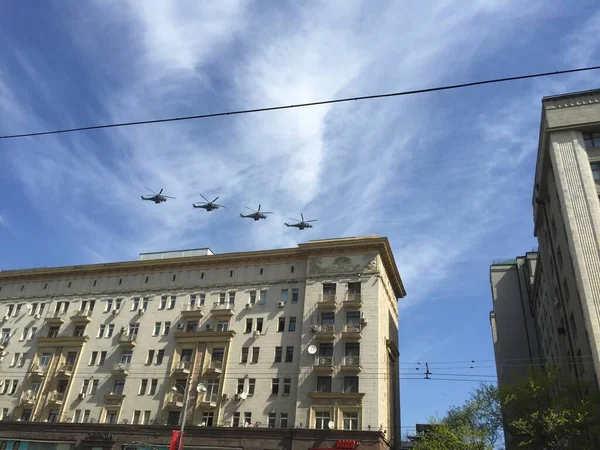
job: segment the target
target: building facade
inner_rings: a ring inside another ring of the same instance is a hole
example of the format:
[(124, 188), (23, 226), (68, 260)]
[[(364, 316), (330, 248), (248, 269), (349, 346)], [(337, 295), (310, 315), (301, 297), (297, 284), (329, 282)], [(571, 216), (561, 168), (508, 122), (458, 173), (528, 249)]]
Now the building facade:
[(490, 269), (490, 278), (494, 308), (490, 315), (499, 383), (512, 382), (530, 367), (556, 365), (570, 372), (572, 376), (585, 383), (600, 387), (600, 254), (600, 89), (543, 98), (542, 115), (535, 176), (533, 199), (534, 234), (538, 240), (539, 250), (511, 261), (493, 264)]
[(181, 423), (186, 405), (187, 427), (308, 428), (382, 432), (390, 443), (400, 438), (397, 300), (406, 295), (387, 238), (372, 237), (311, 241), (296, 248), (216, 255), (207, 250), (142, 255), (139, 261), (0, 272), (0, 314), (2, 334), (0, 349), (0, 413), (5, 420), (27, 422), (52, 422), (125, 425), (177, 426)]

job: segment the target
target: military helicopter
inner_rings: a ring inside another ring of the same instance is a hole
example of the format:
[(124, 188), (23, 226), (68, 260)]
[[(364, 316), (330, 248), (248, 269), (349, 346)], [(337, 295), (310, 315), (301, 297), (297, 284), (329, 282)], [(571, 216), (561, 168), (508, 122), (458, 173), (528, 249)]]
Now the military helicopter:
[(299, 223), (291, 224), (286, 223), (284, 224), (288, 227), (295, 227), (299, 229), (299, 230), (303, 230), (306, 228), (310, 228), (314, 227), (309, 223), (312, 222), (317, 221), (316, 219), (312, 220), (305, 221), (302, 212), (301, 215), (302, 221), (296, 219), (290, 218), (290, 219), (295, 221)]
[(256, 211), (246, 206), (245, 208), (250, 209), (248, 210), (254, 211), (252, 214), (244, 215), (240, 213), (240, 217), (243, 218), (251, 218), (255, 221), (257, 221), (261, 219), (265, 219), (267, 218), (266, 214), (272, 214), (272, 212), (262, 212), (260, 211), (261, 207), (260, 203), (257, 211)]
[(155, 195), (149, 196), (141, 196), (141, 200), (153, 201), (157, 204), (158, 204), (162, 202), (166, 202), (168, 197), (169, 198), (173, 199), (176, 197), (173, 197), (162, 195), (163, 189), (161, 188), (160, 192), (157, 194), (153, 191), (146, 187), (146, 189), (153, 193)]
[(201, 194), (199, 195), (206, 200), (206, 203), (200, 204), (198, 204), (199, 202), (192, 204), (193, 208), (202, 208), (206, 210), (208, 212), (215, 210), (221, 207), (225, 208), (225, 206), (224, 205), (216, 204), (216, 200), (220, 197), (216, 197), (213, 201), (210, 201), (205, 197)]

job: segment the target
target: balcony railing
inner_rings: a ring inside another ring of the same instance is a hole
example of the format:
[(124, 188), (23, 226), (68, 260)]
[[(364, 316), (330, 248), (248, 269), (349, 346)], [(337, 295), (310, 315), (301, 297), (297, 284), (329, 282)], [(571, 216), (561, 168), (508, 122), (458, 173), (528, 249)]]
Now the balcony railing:
[(330, 294), (321, 294), (319, 297), (317, 304), (318, 307), (324, 309), (335, 309), (336, 305), (336, 294)]
[(75, 322), (89, 322), (91, 317), (92, 311), (88, 310), (78, 310), (80, 311), (76, 311), (71, 317), (71, 320)]
[(207, 371), (210, 372), (217, 373), (221, 373), (223, 368), (223, 361), (219, 359), (214, 359), (209, 362), (209, 363), (207, 367)]
[(185, 312), (202, 312), (202, 306), (200, 305), (194, 304), (196, 305), (185, 304), (184, 307), (182, 311)]
[(64, 323), (67, 312), (65, 311), (56, 311), (45, 316), (45, 320), (47, 323), (62, 324)]
[(168, 405), (171, 407), (179, 407), (179, 408), (183, 407), (184, 398), (184, 394), (173, 392), (169, 394), (168, 401)]
[(225, 302), (223, 303), (219, 302), (215, 302), (214, 301), (212, 310), (215, 311), (231, 311), (233, 310), (235, 305), (234, 303)]
[(119, 341), (118, 341), (120, 345), (129, 346), (135, 346), (137, 339), (137, 334), (129, 333), (121, 333), (119, 336)]
[(38, 396), (30, 391), (26, 391), (28, 392), (24, 392), (21, 396), (21, 403), (30, 405), (35, 403), (35, 401), (37, 397)]
[(190, 373), (191, 366), (191, 362), (189, 361), (181, 361), (175, 366), (174, 370), (174, 374), (177, 375), (183, 374), (186, 375)]
[(67, 363), (65, 363), (61, 365), (58, 371), (61, 374), (70, 376), (72, 374), (73, 368), (73, 364)]
[(362, 305), (362, 295), (359, 293), (348, 293), (344, 301), (344, 306), (348, 308), (352, 308), (359, 309)]
[(113, 365), (112, 372), (114, 375), (118, 375), (127, 376), (129, 373), (130, 367), (130, 363), (119, 363)]
[(315, 366), (324, 367), (329, 367), (333, 366), (334, 359), (333, 356), (316, 356), (315, 361)]
[(62, 401), (63, 403), (65, 397), (65, 393), (54, 391), (49, 395), (48, 400), (50, 402), (58, 404), (62, 404)]
[(344, 357), (342, 363), (343, 366), (348, 367), (360, 367), (360, 356), (348, 355)]
[(320, 324), (322, 325), (317, 325), (317, 332), (327, 333), (331, 333), (335, 332), (335, 325), (333, 324)]
[(47, 370), (47, 365), (42, 365), (34, 364), (31, 366), (30, 373), (41, 376), (45, 374)]

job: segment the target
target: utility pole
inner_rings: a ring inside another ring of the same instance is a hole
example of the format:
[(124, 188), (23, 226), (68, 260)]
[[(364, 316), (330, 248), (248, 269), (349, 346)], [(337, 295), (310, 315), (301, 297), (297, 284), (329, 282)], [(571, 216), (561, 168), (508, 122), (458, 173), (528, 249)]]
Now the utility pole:
[(429, 371), (428, 363), (426, 361), (426, 371), (424, 379), (430, 379), (429, 375), (433, 374)]
[(184, 407), (181, 425), (180, 427), (179, 442), (178, 449), (181, 450), (183, 449), (183, 442), (185, 426), (187, 418), (188, 405), (189, 399), (188, 391), (189, 389), (188, 384), (186, 379), (186, 384), (184, 388), (184, 400), (183, 398)]

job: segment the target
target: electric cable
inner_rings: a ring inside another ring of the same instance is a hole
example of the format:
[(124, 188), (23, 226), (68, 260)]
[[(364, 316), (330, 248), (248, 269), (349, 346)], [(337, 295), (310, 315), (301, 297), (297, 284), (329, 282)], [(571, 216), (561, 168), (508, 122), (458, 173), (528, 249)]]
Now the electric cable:
[(268, 107), (203, 114), (179, 117), (115, 123), (77, 127), (52, 131), (45, 131), (3, 135), (0, 139), (10, 139), (68, 133), (93, 130), (162, 123), (194, 120), (218, 117), (256, 113), (332, 104), (364, 100), (368, 100), (412, 95), (471, 87), (482, 85), (512, 81), (588, 71), (600, 69), (600, 66), (589, 66), (587, 67), (507, 77), (483, 80), (478, 81), (420, 89), (396, 92), (361, 96), (328, 100)]

